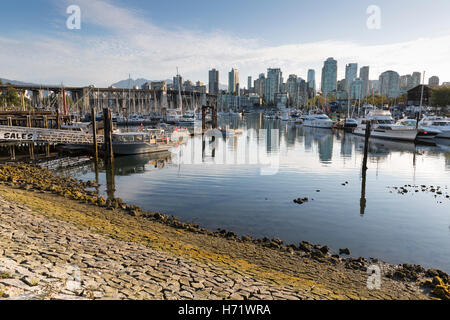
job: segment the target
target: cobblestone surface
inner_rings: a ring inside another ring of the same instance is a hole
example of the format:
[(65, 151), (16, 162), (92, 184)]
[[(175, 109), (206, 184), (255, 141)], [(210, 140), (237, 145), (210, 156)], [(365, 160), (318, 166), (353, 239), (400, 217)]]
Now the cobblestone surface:
[[(383, 278), (382, 290), (369, 291), (366, 287), (367, 274), (359, 270), (347, 270), (342, 262), (335, 265), (320, 263), (254, 245), (245, 245), (223, 239), (183, 232), (151, 222), (134, 221), (132, 217), (121, 218), (113, 212), (93, 207), (95, 217), (83, 213), (92, 207), (54, 196), (46, 199), (44, 195), (11, 189), (3, 189), (1, 194), (8, 195), (8, 199), (0, 197), (0, 298), (7, 299), (232, 299), (392, 299), (428, 299), (415, 283), (407, 284)], [(33, 211), (18, 201), (12, 201), (13, 197), (33, 202)], [(97, 224), (88, 228), (82, 228), (74, 219)], [(60, 217), (52, 205), (65, 207), (67, 212)], [(186, 248), (177, 249), (180, 239), (186, 243)], [(192, 258), (199, 252), (206, 256), (201, 260)], [(146, 241), (130, 241), (126, 239), (146, 239)], [(255, 272), (259, 268), (263, 268), (263, 274)], [(125, 228), (121, 223), (131, 228), (119, 233)], [(100, 233), (100, 222), (104, 224)]]
[(98, 234), (88, 233), (62, 221), (44, 219), (31, 213), (28, 209), (0, 200), (1, 211), (0, 228), (0, 272), (2, 276), (0, 286), (3, 298), (26, 299), (208, 299), (257, 299), (261, 298), (276, 299), (300, 299), (306, 297), (306, 293), (287, 288), (281, 290), (264, 282), (237, 274), (233, 274), (221, 267), (197, 263), (182, 257), (176, 257), (138, 244), (110, 239)]

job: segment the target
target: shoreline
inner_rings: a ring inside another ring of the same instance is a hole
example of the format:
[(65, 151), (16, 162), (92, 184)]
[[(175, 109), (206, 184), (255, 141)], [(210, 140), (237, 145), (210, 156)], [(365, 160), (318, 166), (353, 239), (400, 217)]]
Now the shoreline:
[[(435, 298), (450, 299), (448, 274), (436, 269), (425, 270), (422, 266), (404, 264), (396, 266), (373, 259), (369, 261), (363, 258), (344, 258), (340, 255), (330, 252), (329, 247), (302, 242), (298, 245), (284, 243), (279, 239), (256, 239), (247, 236), (239, 237), (231, 231), (225, 230), (211, 231), (194, 224), (182, 222), (175, 217), (153, 212), (144, 211), (137, 206), (124, 204), (120, 199), (109, 200), (99, 196), (97, 192), (92, 190), (95, 186), (95, 182), (79, 182), (72, 178), (65, 179), (56, 176), (49, 170), (27, 165), (2, 165), (0, 169), (0, 199), (6, 202), (5, 206), (20, 206), (18, 211), (27, 216), (29, 209), (31, 214), (52, 224), (56, 221), (75, 226), (88, 235), (99, 235), (106, 238), (97, 241), (109, 242), (106, 239), (135, 244), (162, 253), (178, 258), (187, 259), (188, 263), (214, 266), (231, 275), (239, 275), (250, 281), (254, 281), (265, 288), (271, 288), (275, 294), (265, 295), (257, 292), (270, 292), (258, 288), (248, 294), (239, 294), (239, 289), (227, 288), (231, 293), (223, 299), (274, 298), (291, 299), (419, 299)], [(380, 290), (371, 290), (367, 289), (368, 269), (371, 265), (379, 265), (382, 270), (382, 284)], [(185, 288), (200, 287), (189, 294), (183, 293), (186, 297), (180, 296), (172, 292), (174, 298), (185, 299), (196, 298), (195, 292), (202, 291), (201, 286), (192, 281)], [(150, 295), (150, 298), (170, 299), (170, 295)], [(123, 294), (113, 297), (129, 299), (133, 298)], [(95, 298), (100, 298), (101, 294), (97, 292)], [(203, 280), (208, 281), (207, 275)]]

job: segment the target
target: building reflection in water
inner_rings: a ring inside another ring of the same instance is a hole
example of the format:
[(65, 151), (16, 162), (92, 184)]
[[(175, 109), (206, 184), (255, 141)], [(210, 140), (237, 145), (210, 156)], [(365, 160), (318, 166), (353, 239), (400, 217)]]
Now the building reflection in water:
[(104, 166), (106, 185), (106, 194), (108, 199), (114, 199), (116, 190), (115, 179), (116, 176), (127, 176), (133, 174), (146, 172), (146, 165), (151, 164), (151, 167), (155, 169), (161, 169), (165, 168), (166, 164), (170, 163), (171, 157), (170, 152), (162, 152), (164, 153), (152, 154), (145, 154), (129, 156), (118, 157), (114, 159), (113, 164), (107, 161), (105, 162)]

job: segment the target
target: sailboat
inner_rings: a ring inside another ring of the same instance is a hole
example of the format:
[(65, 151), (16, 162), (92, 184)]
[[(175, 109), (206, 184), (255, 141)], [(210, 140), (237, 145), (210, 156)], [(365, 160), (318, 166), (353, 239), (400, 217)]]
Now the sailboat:
[(178, 109), (167, 109), (166, 114), (165, 122), (168, 124), (178, 124), (183, 115), (183, 105), (182, 101), (181, 88), (182, 84), (179, 76), (178, 69), (177, 67), (177, 71), (178, 91)]

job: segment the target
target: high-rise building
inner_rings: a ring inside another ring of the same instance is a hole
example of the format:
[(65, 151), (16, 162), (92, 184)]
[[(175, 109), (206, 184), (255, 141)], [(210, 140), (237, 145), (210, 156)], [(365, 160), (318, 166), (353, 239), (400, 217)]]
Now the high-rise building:
[(398, 73), (394, 71), (389, 70), (389, 71), (384, 72), (380, 75), (379, 79), (380, 83), (380, 92), (381, 94), (390, 98), (395, 98), (399, 96), (400, 94), (400, 77)]
[(324, 65), (322, 69), (322, 75), (321, 86), (322, 94), (325, 98), (326, 97), (337, 89), (337, 61), (330, 57), (324, 63)]
[(378, 80), (369, 80), (369, 95), (375, 94), (379, 94), (380, 92), (380, 81)]
[(298, 75), (292, 74), (291, 75), (290, 74), (286, 83), (286, 91), (289, 95), (289, 105), (292, 106), (297, 106), (298, 91), (297, 76)]
[(346, 66), (345, 75), (346, 85), (346, 89), (349, 93), (351, 90), (352, 82), (357, 78), (358, 66), (358, 64), (356, 63), (351, 63), (347, 65)]
[(369, 66), (365, 66), (360, 69), (360, 75), (359, 77), (362, 82), (361, 91), (361, 99), (362, 99), (369, 95)]
[(312, 89), (313, 89), (314, 93), (316, 90), (315, 73), (315, 70), (309, 68), (307, 78), (308, 87)]
[(439, 81), (440, 83), (439, 77), (435, 76), (433, 76), (429, 78), (428, 82), (429, 86), (439, 86)]
[(363, 83), (362, 79), (358, 78), (354, 79), (356, 80), (353, 80), (350, 92), (350, 98), (356, 100), (362, 99), (364, 98), (363, 93)]
[(239, 71), (236, 69), (232, 68), (232, 69), (229, 73), (228, 85), (228, 89), (229, 93), (238, 95), (240, 94), (239, 75)]
[(413, 88), (421, 84), (421, 73), (419, 72), (413, 72), (412, 77), (412, 87), (410, 88)]
[(249, 91), (250, 92), (252, 88), (252, 77), (250, 76), (248, 76), (248, 86), (247, 88)]
[(209, 93), (212, 94), (218, 94), (219, 92), (219, 71), (215, 69), (213, 69), (209, 71)]
[(308, 103), (308, 83), (303, 79), (299, 77), (297, 79), (297, 88), (298, 86), (297, 93), (297, 106), (300, 107), (306, 107)]
[(402, 75), (400, 78), (400, 90), (402, 91), (406, 91), (412, 88), (412, 79), (411, 75)]
[(337, 91), (344, 91), (342, 92), (346, 91), (346, 83), (345, 79), (342, 79), (338, 81), (337, 84)]
[(282, 77), (282, 73), (280, 69), (278, 68), (269, 68), (267, 72), (266, 89), (266, 100), (268, 104), (272, 104), (275, 103), (275, 94), (280, 93), (281, 91)]
[(176, 75), (178, 76), (173, 77), (173, 88), (176, 90), (181, 89), (179, 90), (183, 90), (183, 79), (181, 75)]
[(262, 98), (264, 98), (266, 93), (266, 80), (264, 72), (259, 75), (259, 78), (254, 81), (254, 89), (255, 93), (259, 95)]

